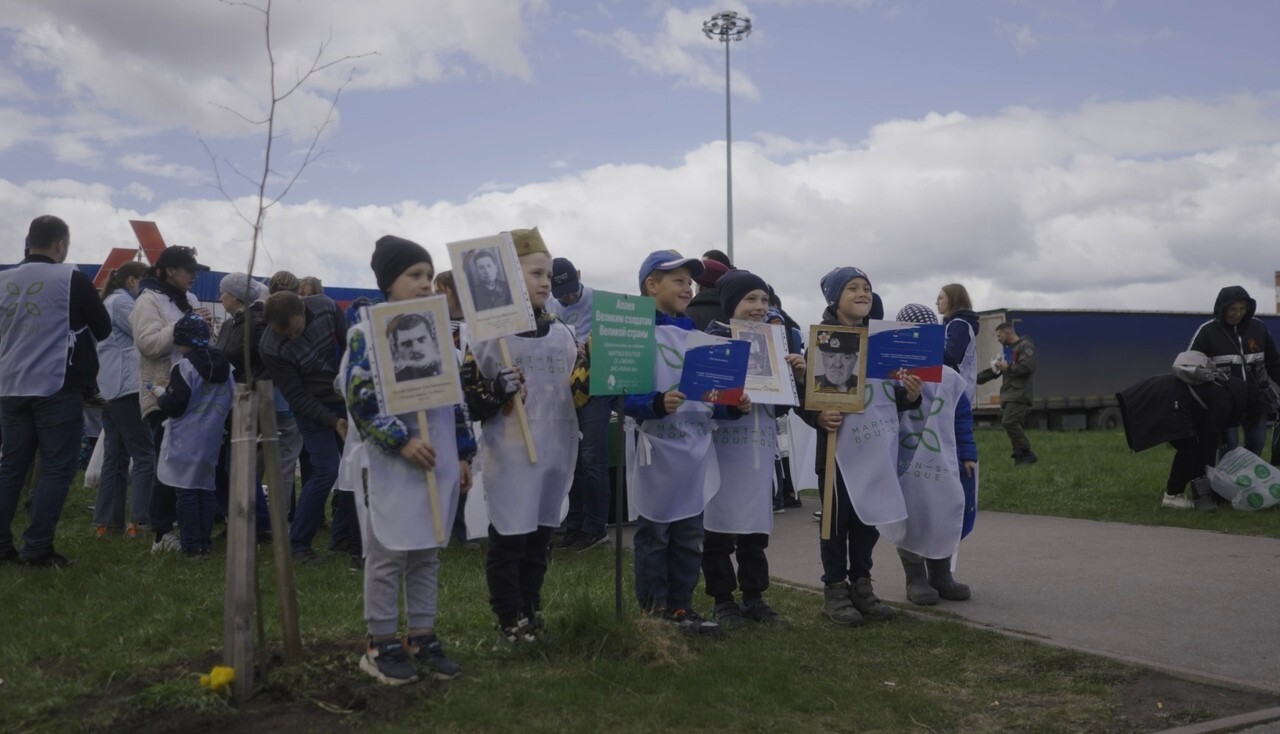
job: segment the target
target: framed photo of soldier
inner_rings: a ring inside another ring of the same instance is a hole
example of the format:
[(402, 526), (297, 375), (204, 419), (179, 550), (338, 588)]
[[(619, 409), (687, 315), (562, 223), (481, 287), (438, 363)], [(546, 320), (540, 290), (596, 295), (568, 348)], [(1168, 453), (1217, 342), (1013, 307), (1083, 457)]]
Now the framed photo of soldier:
[(805, 407), (812, 410), (834, 410), (846, 413), (859, 413), (865, 410), (866, 359), (868, 333), (865, 328), (834, 325), (812, 325), (810, 329), (810, 345), (806, 370)]
[(507, 232), (496, 235), (449, 243), (448, 247), (459, 299), (473, 340), (479, 342), (534, 329), (534, 317), (525, 286), (522, 270), (511, 237)]
[(459, 402), (463, 399), (450, 328), (446, 296), (434, 296), (427, 298), (365, 306), (364, 321), (371, 339), (370, 356), (380, 408), (388, 415), (401, 415)]
[(778, 405), (795, 405), (799, 402), (792, 370), (786, 362), (787, 342), (784, 327), (780, 325), (734, 319), (729, 322), (733, 339), (745, 341), (750, 345), (745, 392), (754, 403)]

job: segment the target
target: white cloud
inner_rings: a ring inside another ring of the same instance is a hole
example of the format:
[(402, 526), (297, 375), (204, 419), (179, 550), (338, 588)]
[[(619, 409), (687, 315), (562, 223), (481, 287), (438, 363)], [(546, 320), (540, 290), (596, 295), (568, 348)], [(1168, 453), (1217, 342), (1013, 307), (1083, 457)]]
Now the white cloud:
[(0, 107), (0, 151), (28, 141), (40, 133), (48, 124), (48, 120), (39, 116), (31, 115), (17, 109)]
[(997, 36), (1008, 41), (1019, 56), (1023, 56), (1028, 51), (1034, 49), (1037, 45), (1037, 41), (1029, 25), (1009, 22), (996, 21), (995, 32)]
[[(822, 309), (817, 281), (831, 267), (848, 264), (866, 269), (891, 313), (910, 301), (931, 304), (942, 283), (966, 283), (978, 306), (1208, 310), (1220, 285), (1241, 283), (1264, 303), (1269, 302), (1276, 242), (1280, 236), (1280, 115), (1274, 98), (1237, 97), (1213, 103), (1176, 99), (1091, 104), (1063, 115), (1016, 107), (985, 118), (948, 113), (882, 123), (854, 142), (779, 160), (776, 141), (738, 143), (734, 153), (737, 264), (766, 275), (799, 322), (815, 320)], [(724, 148), (716, 142), (690, 150), (676, 166), (608, 165), (510, 189), (498, 183), (466, 201), (337, 207), (321, 201), (285, 202), (271, 212), (258, 273), (280, 268), (318, 275), (333, 285), (373, 286), (368, 256), (375, 238), (391, 232), (420, 241), (446, 268), (445, 242), (522, 226), (539, 225), (554, 253), (572, 258), (592, 287), (633, 293), (640, 261), (650, 250), (673, 247), (691, 255), (724, 246)], [(169, 242), (195, 244), (215, 269), (244, 269), (249, 229), (218, 199), (163, 201), (143, 211), (117, 205), (109, 188), (64, 181), (13, 184), (0, 180), (0, 242), (19, 242), (29, 218), (47, 211), (64, 216), (78, 233), (76, 258), (99, 262), (110, 246), (131, 241), (128, 218), (155, 219)]]
[[(718, 91), (724, 89), (723, 47), (719, 41), (707, 38), (702, 32), (702, 23), (727, 8), (717, 6), (705, 6), (688, 10), (666, 8), (662, 14), (657, 31), (652, 36), (642, 36), (626, 29), (619, 28), (609, 34), (580, 30), (578, 35), (604, 47), (612, 49), (644, 70), (658, 75), (676, 77), (677, 84)], [(734, 93), (755, 100), (760, 99), (760, 92), (751, 78), (731, 65), (731, 88)], [(750, 13), (740, 4), (730, 8), (750, 17)]]
[(126, 170), (174, 180), (189, 184), (202, 183), (208, 179), (207, 174), (193, 167), (174, 163), (162, 163), (159, 155), (134, 153), (123, 156), (119, 159), (120, 166)]
[(154, 191), (148, 187), (140, 183), (135, 182), (128, 185), (124, 190), (125, 194), (140, 201), (149, 203), (154, 200), (155, 196)]
[[(252, 118), (262, 118), (268, 94), (261, 14), (247, 8), (215, 2), (156, 3), (151, 0), (113, 0), (108, 4), (58, 0), (38, 4), (0, 0), (0, 30), (13, 35), (13, 65), (21, 74), (50, 75), (57, 80), (58, 102), (99, 110), (123, 125), (145, 131), (176, 128), (199, 130), (208, 135), (245, 136), (259, 133), (226, 108)], [(545, 0), (473, 0), (467, 2), (425, 3), (414, 0), (381, 0), (375, 10), (343, 0), (275, 0), (273, 7), (273, 44), (281, 85), (309, 67), (320, 45), (332, 39), (324, 58), (373, 54), (320, 73), (282, 109), (277, 130), (307, 140), (328, 109), (328, 98), (351, 73), (353, 89), (387, 89), (477, 72), (528, 78), (532, 74), (524, 51), (526, 18), (545, 11)], [(20, 77), (0, 73), (0, 98), (27, 87)], [(80, 146), (90, 148), (94, 143), (81, 139)]]

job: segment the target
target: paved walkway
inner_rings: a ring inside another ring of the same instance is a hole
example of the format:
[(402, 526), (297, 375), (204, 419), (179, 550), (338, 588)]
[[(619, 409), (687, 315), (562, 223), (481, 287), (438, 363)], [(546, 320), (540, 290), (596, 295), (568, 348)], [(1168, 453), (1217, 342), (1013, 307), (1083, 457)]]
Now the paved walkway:
[[(975, 531), (961, 546), (957, 577), (974, 588), (973, 598), (966, 602), (941, 602), (932, 609), (954, 613), (973, 623), (1027, 635), (1083, 651), (1104, 655), (1207, 681), (1280, 693), (1280, 539), (1239, 536), (1203, 531), (989, 512), (979, 514)], [(814, 588), (821, 588), (816, 524), (810, 514), (817, 504), (807, 499), (805, 508), (778, 515), (769, 551), (772, 575), (779, 580)], [(891, 545), (882, 541), (876, 548), (874, 577), (877, 594), (888, 601), (907, 603), (901, 566)]]

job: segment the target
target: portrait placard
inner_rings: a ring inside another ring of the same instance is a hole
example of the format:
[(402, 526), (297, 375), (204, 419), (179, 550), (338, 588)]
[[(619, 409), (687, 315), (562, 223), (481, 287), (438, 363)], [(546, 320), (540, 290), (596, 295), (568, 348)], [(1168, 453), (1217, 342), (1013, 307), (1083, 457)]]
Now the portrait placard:
[(753, 403), (780, 405), (797, 405), (798, 397), (792, 371), (786, 360), (787, 353), (785, 329), (783, 325), (732, 319), (730, 323), (732, 338), (748, 342), (752, 346), (749, 356), (745, 392)]
[(459, 299), (473, 340), (480, 342), (535, 329), (535, 320), (515, 246), (509, 233), (501, 233), (497, 235), (449, 243), (448, 247)]
[(463, 398), (459, 376), (459, 367), (454, 354), (446, 296), (434, 296), (426, 298), (364, 306), (363, 322), (368, 325), (371, 341), (370, 360), (373, 371), (380, 410), (387, 415), (399, 415), (462, 402)]
[(863, 387), (866, 383), (867, 330), (862, 327), (852, 327), (837, 325), (811, 325), (810, 330), (810, 346), (807, 363), (805, 405), (809, 410), (834, 410), (844, 413), (862, 413), (865, 408)]

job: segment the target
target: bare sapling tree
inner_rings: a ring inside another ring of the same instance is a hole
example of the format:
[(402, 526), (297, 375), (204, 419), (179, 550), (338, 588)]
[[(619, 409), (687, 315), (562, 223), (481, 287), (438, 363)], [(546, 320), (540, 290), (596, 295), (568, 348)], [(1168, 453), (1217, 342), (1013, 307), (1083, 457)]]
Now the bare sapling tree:
[[(290, 97), (301, 90), (319, 74), (376, 53), (348, 55), (332, 59), (326, 59), (332, 40), (332, 35), (319, 45), (307, 69), (295, 69), (291, 80), (282, 80), (273, 46), (272, 31), (272, 0), (265, 0), (265, 5), (227, 0), (221, 0), (226, 5), (246, 8), (262, 15), (265, 50), (268, 62), (270, 98), (263, 117), (254, 118), (223, 105), (216, 105), (254, 126), (266, 127), (260, 172), (252, 174), (228, 159), (216, 156), (201, 136), (200, 140), (213, 165), (217, 188), (230, 203), (237, 216), (250, 225), (252, 232), (251, 245), (246, 273), (252, 276), (262, 239), (267, 213), (290, 192), (308, 166), (328, 152), (320, 145), (324, 132), (333, 123), (341, 93), (353, 79), (354, 70), (349, 71), (346, 78), (334, 91), (324, 119), (317, 125), (301, 160), (291, 172), (281, 173), (273, 168), (275, 143), (282, 136), (277, 133), (277, 113)], [(223, 167), (253, 187), (257, 208), (246, 212), (228, 190), (223, 179)], [(246, 284), (247, 293), (235, 294), (244, 304), (252, 303), (252, 284)], [(250, 354), (251, 329), (244, 328), (244, 355)], [(252, 387), (256, 379), (246, 357), (246, 383)]]

